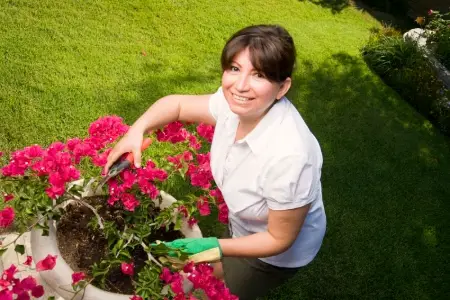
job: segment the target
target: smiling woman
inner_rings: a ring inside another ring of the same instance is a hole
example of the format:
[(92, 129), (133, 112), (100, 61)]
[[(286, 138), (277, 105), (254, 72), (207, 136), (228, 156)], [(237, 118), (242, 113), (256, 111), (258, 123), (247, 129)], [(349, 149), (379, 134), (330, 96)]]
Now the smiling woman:
[(318, 142), (294, 106), (285, 96), (291, 85), (291, 78), (296, 59), (294, 42), (288, 32), (283, 27), (272, 25), (259, 25), (244, 28), (233, 35), (226, 44), (222, 53), (222, 84), (215, 94), (198, 96), (172, 95), (160, 99), (140, 117), (110, 153), (104, 172), (124, 153), (133, 151), (136, 165), (140, 164), (140, 146), (145, 132), (154, 130), (174, 121), (204, 122), (216, 126), (211, 146), (211, 172), (229, 210), (229, 230), (221, 240), (216, 237), (192, 239), (181, 239), (165, 244), (170, 247), (181, 249), (193, 255), (212, 254), (210, 262), (222, 261), (215, 264), (215, 275), (224, 279), (232, 293), (245, 300), (264, 296), (271, 289), (283, 283), (315, 258), (322, 244), (326, 226), (326, 218), (323, 204), (321, 183), (322, 153)]

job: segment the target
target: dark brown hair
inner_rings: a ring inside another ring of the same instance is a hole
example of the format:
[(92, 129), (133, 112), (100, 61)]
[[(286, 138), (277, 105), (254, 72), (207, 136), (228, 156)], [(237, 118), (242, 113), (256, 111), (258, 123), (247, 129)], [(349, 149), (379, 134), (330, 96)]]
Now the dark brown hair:
[(223, 71), (227, 70), (230, 68), (234, 58), (238, 53), (247, 48), (249, 48), (251, 62), (255, 69), (263, 74), (268, 80), (276, 82), (283, 82), (287, 77), (291, 77), (294, 67), (296, 59), (296, 52), (294, 43), (292, 38), (286, 29), (278, 25), (254, 25), (242, 29), (235, 33), (227, 42), (222, 52), (221, 63)]

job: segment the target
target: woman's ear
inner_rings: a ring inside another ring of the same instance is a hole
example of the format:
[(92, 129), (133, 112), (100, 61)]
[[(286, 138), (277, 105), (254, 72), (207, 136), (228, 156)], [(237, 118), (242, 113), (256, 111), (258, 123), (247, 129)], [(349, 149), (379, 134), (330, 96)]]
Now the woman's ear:
[(287, 93), (291, 86), (292, 81), (290, 77), (287, 77), (283, 83), (281, 83), (279, 91), (278, 91), (276, 99), (279, 100), (283, 97), (284, 97), (286, 93)]

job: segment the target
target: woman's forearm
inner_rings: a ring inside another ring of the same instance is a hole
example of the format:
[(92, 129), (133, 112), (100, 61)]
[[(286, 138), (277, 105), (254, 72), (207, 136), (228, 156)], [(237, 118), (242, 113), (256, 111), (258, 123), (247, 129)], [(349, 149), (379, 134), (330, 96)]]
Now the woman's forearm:
[(170, 95), (159, 99), (142, 115), (136, 121), (130, 128), (131, 131), (145, 132), (154, 130), (162, 127), (166, 125), (179, 119), (180, 109), (180, 101), (179, 97)]
[(219, 241), (222, 251), (223, 256), (238, 257), (247, 257), (260, 258), (267, 257), (279, 254), (287, 250), (293, 242), (283, 241), (275, 239), (269, 232), (263, 232), (250, 235), (237, 238), (224, 239), (220, 239)]

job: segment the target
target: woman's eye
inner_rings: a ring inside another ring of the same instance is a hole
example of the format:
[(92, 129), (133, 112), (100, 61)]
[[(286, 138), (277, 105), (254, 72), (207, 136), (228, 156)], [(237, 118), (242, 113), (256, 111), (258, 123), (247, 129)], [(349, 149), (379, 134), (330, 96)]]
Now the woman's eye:
[(259, 78), (265, 78), (264, 74), (260, 73), (256, 73), (256, 76)]
[(231, 66), (230, 70), (234, 72), (240, 71), (239, 70), (237, 67), (233, 66)]

